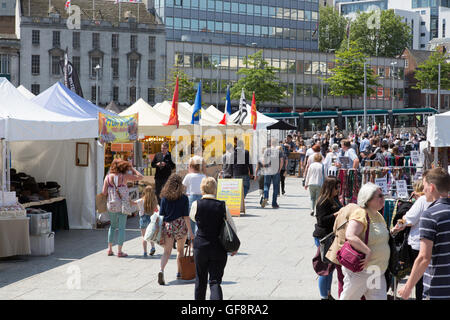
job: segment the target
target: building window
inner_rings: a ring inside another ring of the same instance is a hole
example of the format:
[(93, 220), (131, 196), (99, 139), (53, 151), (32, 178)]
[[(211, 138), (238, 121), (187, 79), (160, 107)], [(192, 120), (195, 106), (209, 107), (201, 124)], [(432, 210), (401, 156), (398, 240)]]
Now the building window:
[(138, 59), (133, 59), (132, 57), (129, 62), (129, 79), (136, 79), (137, 73), (137, 71)]
[(154, 52), (156, 47), (156, 37), (152, 36), (149, 36), (149, 52)]
[(446, 94), (445, 96), (444, 94), (444, 107), (445, 109), (449, 109), (450, 107), (450, 95)]
[(132, 104), (132, 103), (136, 102), (136, 87), (130, 87), (129, 90), (130, 103)]
[(73, 56), (72, 61), (73, 59), (73, 65), (74, 69), (79, 76), (80, 74), (80, 57), (78, 56)]
[(40, 85), (38, 84), (32, 84), (31, 87), (31, 92), (35, 95), (39, 95), (40, 93)]
[(442, 24), (442, 38), (445, 38), (446, 36), (446, 19), (441, 20), (443, 21)]
[(117, 58), (112, 58), (111, 61), (112, 70), (112, 74), (113, 78), (118, 78), (119, 76), (119, 59)]
[(92, 36), (92, 47), (95, 48), (100, 48), (100, 33), (93, 33)]
[(113, 88), (113, 96), (112, 98), (114, 102), (118, 102), (119, 98), (119, 87), (115, 86)]
[(39, 45), (40, 43), (40, 31), (38, 30), (32, 30), (32, 44), (35, 45)]
[(60, 31), (53, 31), (53, 47), (59, 47), (60, 45)]
[(155, 79), (155, 60), (148, 60), (148, 79), (153, 80)]
[(112, 49), (116, 49), (115, 50), (119, 49), (119, 34), (112, 34)]
[(155, 89), (153, 88), (148, 88), (148, 101), (146, 102), (151, 103), (155, 103)]
[(75, 49), (79, 49), (80, 47), (80, 32), (73, 32), (73, 40), (72, 38), (73, 42), (73, 48)]
[(130, 42), (130, 46), (131, 50), (137, 50), (137, 35), (131, 35)]
[[(101, 58), (99, 57), (91, 57), (90, 60), (90, 76), (93, 78), (97, 77), (96, 76), (96, 71), (95, 67), (98, 65), (102, 66), (101, 65)], [(99, 72), (99, 78), (101, 75), (101, 70), (103, 69), (100, 69)]]
[(31, 71), (33, 75), (39, 75), (40, 73), (40, 55), (32, 55), (31, 67)]
[(0, 74), (10, 74), (10, 59), (9, 55), (4, 54), (0, 54)]
[(51, 56), (51, 74), (57, 76), (61, 75), (60, 74), (60, 63), (61, 57), (59, 56)]

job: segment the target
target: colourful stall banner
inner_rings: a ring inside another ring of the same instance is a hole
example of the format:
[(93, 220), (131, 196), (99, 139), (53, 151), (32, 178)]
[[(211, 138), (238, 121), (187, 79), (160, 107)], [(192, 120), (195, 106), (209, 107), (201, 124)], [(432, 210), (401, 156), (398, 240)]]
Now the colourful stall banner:
[(101, 143), (119, 143), (130, 142), (134, 141), (138, 139), (138, 113), (132, 115), (126, 116), (112, 116), (99, 113), (99, 137)]
[(218, 179), (217, 196), (216, 198), (219, 200), (225, 201), (228, 208), (232, 216), (240, 216), (241, 211), (241, 207), (243, 196), (243, 183), (242, 179)]

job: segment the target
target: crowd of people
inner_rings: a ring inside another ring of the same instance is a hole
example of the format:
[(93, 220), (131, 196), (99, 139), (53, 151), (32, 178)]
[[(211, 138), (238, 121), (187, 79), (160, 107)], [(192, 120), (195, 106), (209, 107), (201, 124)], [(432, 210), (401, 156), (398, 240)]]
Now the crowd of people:
[[(386, 166), (388, 158), (407, 156), (414, 150), (419, 150), (423, 135), (415, 133), (392, 134), (386, 126), (373, 125), (370, 132), (363, 132), (357, 126), (357, 132), (348, 134), (345, 139), (342, 133), (334, 130), (328, 125), (325, 133), (315, 133), (311, 139), (304, 141), (298, 133), (289, 134), (283, 142), (273, 138), (259, 157), (255, 169), (251, 162), (249, 151), (245, 149), (243, 141), (235, 139), (234, 144), (227, 144), (220, 178), (231, 178), (242, 179), (244, 197), (249, 193), (251, 180), (258, 180), (261, 207), (266, 207), (269, 201), (269, 192), (272, 187), (272, 209), (279, 208), (277, 198), (285, 193), (285, 175), (297, 172), (303, 176), (303, 186), (311, 195), (311, 215), (317, 219), (313, 236), (316, 246), (320, 247), (320, 240), (331, 233), (335, 233), (335, 240), (326, 254), (327, 261), (333, 264), (328, 274), (319, 276), (319, 292), (322, 299), (333, 300), (331, 289), (334, 268), (338, 277), (338, 295), (341, 300), (354, 299), (387, 299), (390, 251), (389, 240), (392, 235), (409, 228), (408, 243), (410, 247), (413, 267), (406, 285), (398, 291), (401, 296), (407, 299), (415, 287), (417, 300), (425, 297), (433, 299), (450, 298), (450, 208), (450, 175), (439, 167), (424, 172), (423, 177), (414, 184), (413, 204), (391, 231), (380, 211), (385, 205), (383, 192), (380, 187), (370, 182), (361, 186), (355, 203), (344, 205), (338, 198), (341, 183), (336, 177), (336, 172), (341, 168), (358, 168), (366, 166)], [(236, 228), (225, 202), (216, 200), (217, 183), (215, 179), (206, 175), (204, 158), (193, 156), (189, 162), (189, 173), (183, 178), (173, 172), (174, 166), (167, 144), (163, 144), (162, 152), (156, 155), (151, 165), (156, 168), (155, 187), (147, 186), (141, 199), (131, 202), (139, 207), (139, 224), (143, 236), (153, 213), (158, 212), (163, 219), (163, 232), (159, 244), (164, 248), (158, 280), (159, 285), (165, 285), (164, 271), (173, 249), (177, 249), (177, 279), (181, 278), (180, 259), (186, 246), (193, 246), (196, 268), (195, 299), (205, 300), (208, 277), (212, 299), (223, 299), (221, 283), (228, 255), (218, 241), (224, 216), (236, 233)], [(109, 173), (105, 178), (103, 194), (108, 195), (109, 202), (113, 193), (122, 194), (119, 189), (129, 181), (141, 180), (143, 176), (126, 161), (114, 160)], [(108, 256), (114, 255), (112, 245), (118, 243), (118, 257), (128, 256), (122, 250), (125, 231), (126, 213), (108, 210), (112, 221), (108, 235)], [(355, 272), (341, 265), (336, 255), (346, 241), (365, 257), (361, 262), (362, 271)], [(299, 153), (298, 161), (289, 159), (290, 152)], [(151, 242), (150, 256), (155, 253), (155, 243)], [(147, 256), (147, 242), (143, 241), (144, 256)], [(119, 232), (118, 241), (114, 242), (114, 230)], [(367, 286), (369, 280), (381, 285)], [(373, 268), (379, 271), (374, 279)]]

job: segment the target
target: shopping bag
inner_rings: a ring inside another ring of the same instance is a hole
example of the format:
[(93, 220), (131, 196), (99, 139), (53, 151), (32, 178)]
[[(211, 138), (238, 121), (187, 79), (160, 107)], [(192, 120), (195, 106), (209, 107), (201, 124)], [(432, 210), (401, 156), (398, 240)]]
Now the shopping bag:
[(146, 230), (146, 232), (144, 236), (144, 240), (148, 241), (152, 241), (157, 243), (159, 244), (162, 232), (162, 228), (163, 218), (158, 213), (154, 213), (151, 217), (150, 222)]
[(104, 193), (99, 193), (101, 194), (96, 195), (96, 209), (98, 213), (106, 213), (107, 211), (107, 195), (102, 194)]
[(180, 257), (181, 273), (181, 279), (186, 280), (190, 280), (195, 279), (196, 275), (196, 273), (194, 257), (191, 253), (191, 246), (188, 246), (185, 250), (184, 257)]

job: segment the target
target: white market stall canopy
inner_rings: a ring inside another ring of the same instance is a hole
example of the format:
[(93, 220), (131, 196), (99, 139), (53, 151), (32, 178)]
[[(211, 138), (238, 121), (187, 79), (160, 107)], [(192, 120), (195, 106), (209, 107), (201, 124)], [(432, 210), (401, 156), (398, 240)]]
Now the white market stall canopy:
[(93, 126), (97, 131), (95, 136), (98, 136), (98, 131), (95, 124), (97, 120), (82, 119), (68, 116), (48, 110), (28, 99), (21, 93), (5, 78), (0, 78), (0, 136), (8, 141), (66, 140), (88, 138), (93, 137)]
[(35, 97), (35, 95), (22, 85), (21, 84), (18, 88), (17, 86), (17, 90), (25, 96), (26, 98), (31, 99)]
[(31, 100), (46, 108), (45, 109), (71, 117), (89, 119), (98, 119), (98, 113), (100, 112), (108, 115), (117, 116), (116, 114), (93, 104), (78, 95), (59, 82), (58, 82)]
[(450, 147), (450, 129), (449, 131), (450, 123), (450, 111), (444, 113), (435, 115), (428, 118), (427, 137), (427, 141), (429, 141), (432, 147)]
[[(131, 106), (119, 114), (120, 116), (124, 116), (133, 114), (138, 113), (138, 131), (140, 136), (144, 135), (147, 136), (172, 136), (173, 131), (177, 129), (175, 125), (165, 126), (164, 127), (163, 123), (167, 123), (169, 118), (168, 115), (163, 114), (153, 108), (146, 102), (141, 98), (135, 103)], [(179, 128), (186, 129), (190, 130), (191, 125), (181, 121)]]

